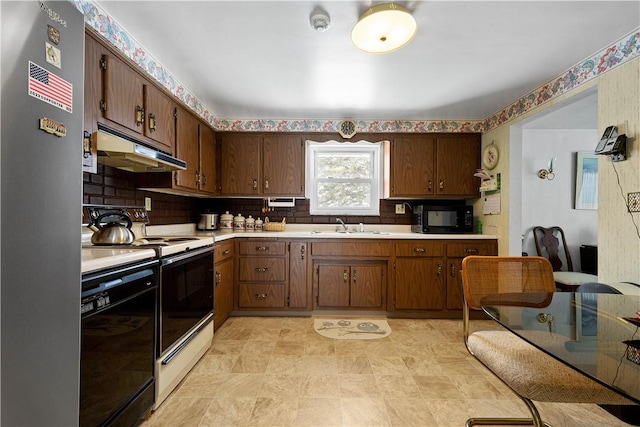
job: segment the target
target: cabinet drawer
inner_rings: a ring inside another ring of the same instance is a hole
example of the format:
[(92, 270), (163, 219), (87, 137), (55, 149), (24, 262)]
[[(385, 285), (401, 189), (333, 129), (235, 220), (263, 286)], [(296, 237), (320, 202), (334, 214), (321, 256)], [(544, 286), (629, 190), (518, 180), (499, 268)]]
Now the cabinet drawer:
[(286, 279), (286, 259), (282, 257), (248, 257), (239, 259), (239, 281), (284, 282)]
[(395, 252), (397, 257), (442, 257), (444, 254), (444, 244), (440, 242), (413, 241), (411, 242), (399, 242), (395, 244)]
[(311, 249), (312, 255), (333, 256), (390, 256), (390, 243), (384, 242), (368, 242), (346, 241), (344, 242), (315, 242), (311, 244)]
[(285, 308), (285, 290), (284, 284), (264, 284), (242, 283), (239, 286), (239, 295), (238, 304), (240, 308)]
[(497, 241), (462, 241), (460, 242), (447, 243), (447, 257), (465, 257), (471, 255), (479, 255), (484, 256), (497, 254)]
[(286, 243), (281, 241), (241, 241), (239, 244), (239, 251), (240, 255), (266, 256), (281, 255), (285, 255), (286, 251)]
[(229, 258), (233, 257), (233, 240), (228, 240), (230, 241), (225, 241), (218, 244), (214, 247), (214, 259), (216, 263), (221, 262)]

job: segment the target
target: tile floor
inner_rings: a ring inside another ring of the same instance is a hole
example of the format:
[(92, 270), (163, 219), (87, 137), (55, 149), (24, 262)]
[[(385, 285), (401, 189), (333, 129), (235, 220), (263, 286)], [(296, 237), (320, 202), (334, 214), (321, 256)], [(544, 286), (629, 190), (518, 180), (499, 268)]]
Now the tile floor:
[[(414, 426), (426, 427), (463, 426), (469, 416), (527, 416), (526, 408), (502, 383), (467, 353), (462, 340), (462, 326), (459, 320), (423, 320), (387, 319), (393, 331), (389, 337), (375, 340), (330, 340), (313, 331), (313, 318), (275, 318), (240, 317), (228, 319), (216, 332), (211, 348), (179, 386), (150, 418), (143, 423), (142, 427), (175, 426)], [(539, 403), (538, 407), (544, 419), (555, 427), (620, 426), (627, 425), (595, 405)], [(475, 327), (491, 327), (493, 322), (475, 321)]]

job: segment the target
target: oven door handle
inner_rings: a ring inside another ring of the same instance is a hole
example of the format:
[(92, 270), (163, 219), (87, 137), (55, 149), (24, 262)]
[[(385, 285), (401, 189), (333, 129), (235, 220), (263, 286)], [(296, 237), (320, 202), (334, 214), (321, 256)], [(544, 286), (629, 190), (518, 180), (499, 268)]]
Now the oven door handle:
[(185, 347), (189, 344), (192, 339), (196, 337), (199, 333), (201, 331), (210, 324), (213, 319), (213, 313), (209, 313), (205, 318), (205, 321), (195, 330), (178, 346), (165, 357), (162, 359), (161, 364), (164, 365), (168, 365), (182, 350)]
[(168, 258), (162, 260), (162, 265), (166, 265), (199, 255), (204, 254), (208, 252), (213, 252), (214, 249), (213, 246), (207, 246), (207, 247), (200, 249), (180, 254), (175, 256), (171, 256)]

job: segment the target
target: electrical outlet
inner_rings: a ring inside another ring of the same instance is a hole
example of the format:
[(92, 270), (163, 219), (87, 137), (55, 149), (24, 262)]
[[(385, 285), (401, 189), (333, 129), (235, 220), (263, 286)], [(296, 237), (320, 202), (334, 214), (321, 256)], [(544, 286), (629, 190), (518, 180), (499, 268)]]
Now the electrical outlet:
[(405, 208), (404, 204), (396, 204), (395, 207), (395, 213), (398, 214), (405, 214)]
[(640, 212), (640, 192), (635, 192), (631, 193), (628, 193), (628, 208), (629, 212)]
[(149, 197), (145, 197), (145, 208), (147, 211), (151, 211), (151, 198)]

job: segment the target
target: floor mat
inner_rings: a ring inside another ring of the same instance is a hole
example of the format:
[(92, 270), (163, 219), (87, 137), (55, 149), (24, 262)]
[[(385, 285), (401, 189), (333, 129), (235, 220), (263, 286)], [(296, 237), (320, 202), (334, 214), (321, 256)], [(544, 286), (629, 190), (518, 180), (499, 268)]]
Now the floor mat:
[(386, 320), (382, 319), (332, 319), (320, 318), (314, 320), (314, 328), (317, 333), (326, 337), (336, 339), (358, 339), (363, 340), (383, 338), (391, 334), (391, 329)]

